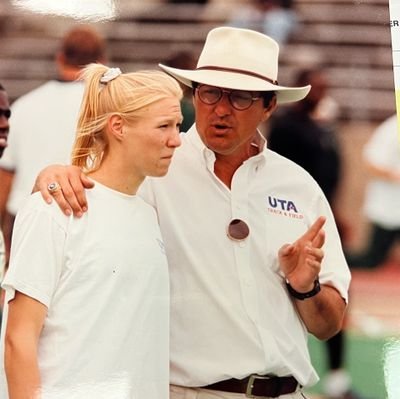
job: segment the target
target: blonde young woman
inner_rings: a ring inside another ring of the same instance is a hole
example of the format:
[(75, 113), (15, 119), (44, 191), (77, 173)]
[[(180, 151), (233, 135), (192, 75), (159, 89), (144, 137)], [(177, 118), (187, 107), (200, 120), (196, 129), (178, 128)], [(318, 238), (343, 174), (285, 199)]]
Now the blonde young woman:
[[(32, 196), (17, 217), (14, 233), (10, 267), (3, 283), (6, 294), (3, 335), (5, 376), (0, 397), (12, 399), (33, 398), (142, 398), (163, 399), (168, 397), (169, 292), (167, 263), (155, 211), (135, 194), (146, 176), (162, 176), (167, 173), (174, 151), (180, 145), (179, 128), (182, 118), (179, 102), (183, 94), (176, 81), (162, 72), (150, 71), (122, 74), (119, 69), (93, 63), (82, 72), (86, 85), (73, 152), (73, 163), (83, 168), (88, 177), (95, 181), (95, 188), (87, 193), (92, 211), (80, 219), (64, 216), (58, 206), (45, 204), (39, 193)], [(49, 187), (57, 196), (58, 184), (54, 183)]]

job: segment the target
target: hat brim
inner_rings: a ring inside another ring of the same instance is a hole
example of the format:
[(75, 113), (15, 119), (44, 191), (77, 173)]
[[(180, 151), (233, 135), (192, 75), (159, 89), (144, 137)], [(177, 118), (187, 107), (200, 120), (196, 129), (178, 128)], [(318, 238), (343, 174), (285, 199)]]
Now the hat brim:
[(275, 85), (261, 78), (249, 75), (228, 71), (220, 71), (203, 69), (199, 70), (186, 70), (174, 68), (159, 64), (159, 66), (162, 70), (175, 78), (186, 86), (192, 87), (192, 82), (194, 82), (232, 89), (254, 91), (276, 91), (277, 104), (288, 103), (298, 101), (306, 97), (311, 88), (310, 85), (299, 87), (290, 87)]

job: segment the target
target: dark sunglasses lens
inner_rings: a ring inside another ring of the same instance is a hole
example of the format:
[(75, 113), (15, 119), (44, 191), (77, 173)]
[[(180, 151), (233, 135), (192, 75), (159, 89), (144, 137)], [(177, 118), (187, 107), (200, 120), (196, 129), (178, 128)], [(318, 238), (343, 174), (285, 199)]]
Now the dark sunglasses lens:
[(228, 237), (234, 240), (243, 240), (248, 237), (250, 231), (248, 226), (243, 220), (237, 219), (233, 219), (230, 223), (228, 227)]

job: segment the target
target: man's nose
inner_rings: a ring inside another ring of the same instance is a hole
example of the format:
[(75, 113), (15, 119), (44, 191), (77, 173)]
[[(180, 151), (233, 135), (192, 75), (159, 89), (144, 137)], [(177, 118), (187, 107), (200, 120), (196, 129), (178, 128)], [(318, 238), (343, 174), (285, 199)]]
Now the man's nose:
[(230, 93), (224, 92), (223, 92), (221, 97), (219, 101), (216, 103), (215, 108), (215, 113), (219, 116), (223, 116), (227, 115), (231, 113), (232, 107), (229, 97)]

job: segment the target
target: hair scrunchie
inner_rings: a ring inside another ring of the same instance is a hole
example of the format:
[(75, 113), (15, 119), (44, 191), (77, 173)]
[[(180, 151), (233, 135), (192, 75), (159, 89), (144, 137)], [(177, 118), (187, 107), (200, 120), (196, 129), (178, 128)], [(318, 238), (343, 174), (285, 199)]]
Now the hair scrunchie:
[(113, 80), (122, 74), (120, 68), (109, 68), (103, 75), (100, 79), (100, 82), (105, 84)]

